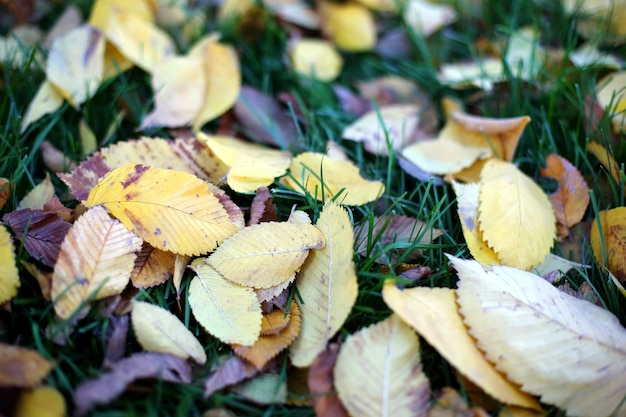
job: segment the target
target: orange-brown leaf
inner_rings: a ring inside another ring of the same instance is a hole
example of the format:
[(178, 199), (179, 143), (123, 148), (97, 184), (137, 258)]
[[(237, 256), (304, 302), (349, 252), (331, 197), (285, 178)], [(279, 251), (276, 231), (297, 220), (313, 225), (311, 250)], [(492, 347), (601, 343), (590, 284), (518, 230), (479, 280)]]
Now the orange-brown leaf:
[(36, 386), (53, 368), (54, 364), (41, 356), (37, 351), (4, 343), (0, 343), (0, 387), (9, 387), (32, 388)]

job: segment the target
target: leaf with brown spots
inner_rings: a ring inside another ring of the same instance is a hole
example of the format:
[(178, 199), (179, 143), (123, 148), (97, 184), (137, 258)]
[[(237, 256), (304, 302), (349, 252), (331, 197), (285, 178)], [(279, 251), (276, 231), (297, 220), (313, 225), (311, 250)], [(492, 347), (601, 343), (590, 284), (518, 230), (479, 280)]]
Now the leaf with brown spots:
[(107, 174), (91, 191), (85, 204), (89, 207), (101, 205), (133, 232), (156, 248), (184, 255), (197, 255), (213, 251), (219, 244), (239, 230), (240, 225), (233, 223), (229, 214), (224, 206), (211, 190), (211, 185), (189, 173), (152, 167), (130, 163)]
[(0, 387), (9, 387), (32, 388), (36, 386), (51, 370), (54, 366), (54, 364), (41, 356), (37, 351), (4, 343), (0, 343)]
[(157, 249), (144, 242), (142, 249), (138, 252), (133, 271), (130, 278), (134, 286), (140, 288), (152, 287), (163, 283), (169, 279), (174, 273), (175, 262), (177, 255), (173, 253)]
[(248, 222), (248, 226), (260, 223), (260, 222), (279, 221), (276, 207), (273, 203), (273, 197), (267, 187), (259, 187), (254, 198), (253, 198), (250, 210), (250, 218)]
[(619, 207), (606, 211), (600, 211), (598, 216), (593, 222), (590, 233), (590, 240), (594, 256), (600, 265), (606, 267), (620, 281), (626, 281), (626, 207)]

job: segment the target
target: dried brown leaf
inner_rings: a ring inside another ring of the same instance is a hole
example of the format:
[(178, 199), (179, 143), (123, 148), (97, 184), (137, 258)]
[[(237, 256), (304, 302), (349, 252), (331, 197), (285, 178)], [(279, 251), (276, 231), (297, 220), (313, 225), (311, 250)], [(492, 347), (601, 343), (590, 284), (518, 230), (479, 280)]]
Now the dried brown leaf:
[(277, 209), (273, 202), (273, 197), (267, 187), (259, 187), (256, 192), (256, 194), (251, 204), (250, 213), (250, 218), (248, 222), (248, 226), (264, 222), (278, 221)]
[(42, 357), (37, 351), (4, 343), (0, 343), (0, 387), (9, 387), (32, 388), (36, 386), (54, 368), (54, 363)]
[(168, 280), (170, 276), (174, 275), (175, 262), (177, 255), (171, 252), (160, 250), (155, 248), (144, 242), (141, 250), (137, 253), (137, 257), (135, 261), (135, 265), (130, 277), (131, 281), (135, 287), (142, 288), (152, 287), (163, 283)]
[(313, 406), (317, 417), (348, 417), (348, 412), (344, 407), (335, 391), (333, 371), (337, 357), (339, 353), (340, 345), (336, 343), (328, 344), (327, 349), (319, 353), (312, 363), (309, 369), (308, 380), (308, 387), (313, 399)]

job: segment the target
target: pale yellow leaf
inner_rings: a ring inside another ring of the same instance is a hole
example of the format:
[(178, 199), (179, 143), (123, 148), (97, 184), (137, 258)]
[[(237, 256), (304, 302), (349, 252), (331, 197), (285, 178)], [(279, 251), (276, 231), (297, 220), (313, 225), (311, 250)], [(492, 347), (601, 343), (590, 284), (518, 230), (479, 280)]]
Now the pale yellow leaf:
[(177, 298), (178, 301), (180, 298), (180, 288), (185, 271), (191, 259), (191, 257), (183, 255), (179, 255), (177, 254), (175, 259), (174, 272), (172, 278), (172, 282), (176, 290)]
[(136, 337), (140, 345), (146, 350), (152, 352), (169, 353), (186, 359), (190, 358), (201, 365), (205, 363), (207, 359), (204, 349), (200, 343), (178, 318), (168, 311), (150, 303), (133, 300), (132, 305), (131, 317), (133, 329)]
[(322, 32), (330, 39), (341, 49), (351, 52), (360, 52), (370, 50), (374, 48), (376, 44), (376, 29), (374, 19), (372, 12), (360, 4), (354, 2), (338, 3), (327, 1), (322, 1), (317, 4), (321, 20)]
[(292, 158), (291, 153), (265, 147), (233, 137), (223, 136), (210, 136), (199, 133), (198, 138), (206, 143), (216, 156), (226, 165), (230, 167), (227, 176), (228, 185), (235, 191), (241, 193), (254, 193), (260, 187), (272, 184), (275, 178), (284, 175)]
[(555, 405), (565, 410), (570, 416), (595, 416), (624, 415), (623, 399), (626, 395), (626, 331), (615, 316), (607, 311), (588, 302), (563, 293), (535, 274), (504, 266), (493, 266), (490, 272), (475, 261), (466, 261), (449, 256), (460, 278), (457, 292), (460, 312), (478, 346), (490, 361), (513, 382), (520, 384), (524, 391), (541, 396), (542, 402)]
[(620, 281), (626, 281), (626, 207), (617, 207), (613, 209), (599, 212), (597, 218), (593, 221), (590, 232), (590, 241), (595, 259), (601, 266), (605, 267)]
[(136, 234), (156, 248), (184, 255), (196, 255), (214, 250), (217, 245), (235, 233), (240, 227), (232, 222), (227, 211), (216, 196), (211, 191), (209, 184), (189, 173), (163, 169), (130, 163), (108, 173), (91, 191), (85, 203), (89, 207), (100, 205), (104, 207)]
[(65, 400), (62, 394), (56, 388), (49, 386), (43, 386), (35, 388), (31, 391), (25, 391), (21, 393), (14, 412), (13, 417), (65, 417), (67, 413)]
[(486, 58), (481, 60), (460, 63), (442, 64), (438, 78), (441, 83), (457, 88), (477, 87), (487, 91), (492, 90), (494, 83), (502, 81), (506, 78), (501, 58)]
[(436, 140), (422, 141), (409, 146), (402, 151), (402, 155), (412, 163), (424, 171), (430, 173), (438, 175), (453, 174), (471, 166), (478, 160), (487, 158), (492, 155), (492, 151), (490, 147), (486, 146), (480, 147), (462, 144), (450, 139), (442, 138)]
[(207, 263), (217, 270), (224, 278), (238, 284), (258, 288), (267, 288), (278, 285), (289, 279), (301, 266), (307, 257), (310, 249), (320, 249), (325, 245), (324, 235), (315, 226), (302, 224), (298, 225), (286, 222), (266, 222), (250, 226), (245, 228), (224, 242), (207, 259)]
[(79, 124), (79, 134), (81, 146), (81, 153), (83, 157), (85, 157), (96, 151), (98, 147), (98, 143), (95, 134), (92, 130), (87, 123), (83, 117)]
[(104, 68), (104, 54), (105, 42), (100, 32), (89, 25), (84, 25), (55, 40), (49, 53), (46, 68), (47, 79), (56, 86), (61, 95), (77, 107), (95, 94), (102, 80)]
[(246, 346), (254, 344), (260, 335), (262, 316), (260, 304), (252, 288), (239, 285), (226, 280), (212, 267), (201, 258), (193, 261), (190, 268), (198, 275), (192, 279), (189, 288), (189, 302), (193, 315), (206, 331), (225, 343), (236, 343)]
[(348, 337), (346, 341), (341, 347), (334, 369), (334, 384), (342, 403), (352, 416), (369, 417), (380, 416), (409, 417), (424, 417), (430, 407), (430, 388), (428, 379), (422, 370), (419, 352), (419, 341), (416, 333), (395, 314), (386, 319), (363, 329)]
[(94, 207), (82, 215), (74, 224), (66, 236), (61, 247), (52, 278), (51, 296), (54, 301), (55, 312), (61, 318), (69, 318), (91, 298), (98, 299), (121, 293), (128, 283), (136, 256), (135, 252), (140, 250), (143, 240), (131, 232), (119, 221), (111, 218), (103, 207)]
[(624, 123), (626, 116), (626, 97), (625, 93), (626, 81), (626, 71), (618, 71), (607, 75), (598, 82), (598, 87), (597, 96), (598, 102), (602, 107), (606, 109), (607, 114), (611, 117), (613, 130), (617, 132), (624, 128)]
[(35, 350), (4, 343), (0, 343), (0, 387), (8, 387), (33, 388), (41, 382), (49, 373), (54, 368), (55, 364), (44, 358)]
[(324, 207), (316, 224), (325, 237), (326, 245), (323, 249), (313, 251), (302, 267), (296, 278), (298, 291), (304, 303), (300, 305), (302, 317), (302, 328), (298, 337), (289, 350), (292, 362), (297, 367), (305, 367), (311, 364), (319, 352), (325, 349), (331, 339), (341, 327), (347, 318), (356, 300), (358, 289), (358, 284), (353, 259), (353, 245), (354, 237), (353, 230), (347, 210), (330, 201)]
[(477, 183), (463, 184), (452, 182), (453, 188), (456, 195), (459, 216), (464, 237), (469, 250), (473, 257), (481, 264), (486, 265), (501, 264), (498, 256), (493, 249), (488, 246), (484, 239), (478, 223), (478, 208), (480, 184)]
[(49, 202), (54, 197), (55, 193), (54, 185), (51, 182), (49, 174), (47, 174), (43, 181), (36, 186), (25, 196), (19, 202), (17, 209), (26, 209), (24, 208), (43, 210), (45, 204)]
[(283, 178), (286, 186), (298, 192), (303, 193), (307, 192), (319, 201), (337, 196), (341, 192), (337, 199), (341, 204), (350, 205), (361, 205), (376, 200), (384, 191), (384, 185), (379, 181), (369, 181), (360, 176), (358, 168), (351, 162), (336, 160), (330, 158), (321, 153), (305, 152), (292, 159), (290, 166), (291, 175)]
[(319, 30), (320, 26), (320, 19), (318, 15), (311, 5), (302, 0), (263, 0), (263, 4), (275, 15), (285, 21), (307, 29)]
[(45, 115), (57, 111), (63, 104), (63, 97), (58, 89), (49, 81), (45, 80), (39, 88), (35, 96), (30, 103), (27, 109), (21, 124), (21, 132), (23, 133), (30, 124), (38, 120)]
[(504, 378), (502, 374), (498, 373), (492, 364), (485, 359), (468, 332), (457, 310), (455, 291), (445, 288), (433, 288), (419, 287), (401, 290), (396, 287), (393, 281), (389, 280), (385, 283), (382, 293), (384, 301), (392, 310), (423, 337), (452, 365), (462, 374), (494, 398), (506, 404), (511, 404), (531, 408), (540, 409), (539, 405), (535, 399)]
[(291, 44), (289, 54), (291, 62), (295, 71), (302, 75), (323, 81), (330, 82), (336, 79), (340, 73), (343, 65), (343, 60), (341, 56), (330, 42), (319, 39), (302, 38), (295, 41)]
[(106, 29), (107, 24), (111, 18), (115, 18), (116, 13), (123, 14), (133, 15), (142, 20), (150, 23), (154, 21), (154, 11), (152, 5), (152, 0), (135, 0), (131, 2), (124, 0), (96, 0), (92, 6), (89, 18), (89, 23), (94, 27), (102, 31)]
[(502, 264), (524, 269), (532, 268), (542, 262), (549, 253), (556, 235), (556, 220), (549, 198), (541, 188), (514, 165), (500, 160), (492, 159), (487, 162), (481, 173), (478, 216), (479, 227), (487, 244), (496, 252)]
[(4, 303), (17, 295), (17, 290), (20, 285), (20, 281), (15, 259), (15, 251), (12, 239), (8, 231), (4, 226), (0, 226), (0, 304)]
[(407, 25), (411, 28), (418, 34), (427, 37), (442, 27), (453, 23), (456, 19), (456, 12), (451, 6), (433, 3), (421, 0), (409, 0), (404, 8), (404, 19)]
[[(612, 153), (599, 143), (595, 142), (589, 142), (587, 146), (587, 151), (591, 153), (596, 157), (611, 176), (615, 182), (619, 184), (623, 173), (621, 170), (620, 166), (615, 159)], [(626, 104), (625, 109), (626, 111)]]

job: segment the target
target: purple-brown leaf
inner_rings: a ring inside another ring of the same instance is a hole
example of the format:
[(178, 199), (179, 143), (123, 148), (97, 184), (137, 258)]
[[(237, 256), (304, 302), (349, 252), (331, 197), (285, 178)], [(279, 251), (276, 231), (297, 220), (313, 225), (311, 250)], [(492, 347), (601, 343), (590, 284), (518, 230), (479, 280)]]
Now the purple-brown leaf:
[(317, 417), (347, 417), (348, 413), (344, 407), (335, 391), (333, 371), (337, 357), (339, 353), (339, 344), (332, 343), (314, 359), (309, 370), (308, 381), (308, 385), (309, 391), (313, 399), (313, 406)]
[(205, 382), (205, 389), (204, 396), (208, 397), (217, 391), (230, 386), (244, 381), (254, 376), (260, 372), (254, 365), (237, 356), (233, 356), (225, 361)]

